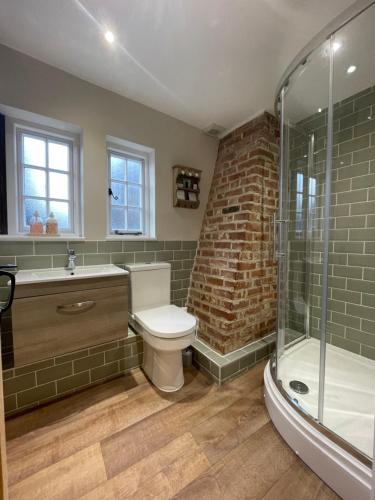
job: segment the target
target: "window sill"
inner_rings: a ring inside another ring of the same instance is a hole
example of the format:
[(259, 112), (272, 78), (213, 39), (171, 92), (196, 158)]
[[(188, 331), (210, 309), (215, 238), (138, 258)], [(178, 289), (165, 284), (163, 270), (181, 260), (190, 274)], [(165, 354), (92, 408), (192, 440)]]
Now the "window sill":
[(129, 241), (156, 241), (157, 239), (156, 237), (144, 236), (145, 235), (140, 236), (132, 235), (107, 235), (105, 238), (106, 241), (131, 240)]
[(83, 236), (70, 235), (66, 234), (58, 236), (39, 236), (27, 235), (17, 234), (15, 235), (0, 235), (0, 241), (84, 241), (87, 239)]

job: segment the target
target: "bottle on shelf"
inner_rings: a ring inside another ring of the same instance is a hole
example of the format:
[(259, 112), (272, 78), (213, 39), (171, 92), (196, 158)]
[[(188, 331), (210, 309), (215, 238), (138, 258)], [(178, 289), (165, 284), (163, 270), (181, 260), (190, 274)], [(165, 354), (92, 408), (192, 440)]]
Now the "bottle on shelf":
[(56, 218), (55, 217), (53, 212), (50, 212), (48, 219), (47, 217), (46, 226), (46, 234), (51, 235), (58, 235), (58, 222)]
[(30, 234), (37, 235), (42, 235), (43, 233), (43, 223), (38, 211), (36, 210), (35, 210), (30, 220)]

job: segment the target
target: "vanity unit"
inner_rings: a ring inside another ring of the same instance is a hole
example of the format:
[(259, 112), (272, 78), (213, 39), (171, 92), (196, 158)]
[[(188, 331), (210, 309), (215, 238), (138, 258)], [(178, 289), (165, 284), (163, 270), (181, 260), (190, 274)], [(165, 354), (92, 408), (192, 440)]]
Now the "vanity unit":
[(67, 353), (127, 336), (128, 328), (128, 272), (113, 265), (78, 267), (73, 271), (62, 269), (56, 269), (21, 271), (17, 274), (15, 296), (12, 308), (13, 341), (14, 353), (14, 366), (18, 367), (26, 364)]

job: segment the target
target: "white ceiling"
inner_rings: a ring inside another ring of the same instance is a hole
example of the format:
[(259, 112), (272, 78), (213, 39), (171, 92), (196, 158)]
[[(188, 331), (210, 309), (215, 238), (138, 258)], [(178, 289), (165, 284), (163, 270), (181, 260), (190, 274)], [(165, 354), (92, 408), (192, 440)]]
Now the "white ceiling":
[[(111, 90), (201, 128), (216, 123), (230, 129), (264, 109), (272, 111), (275, 88), (285, 68), (301, 48), (332, 19), (351, 4), (352, 0), (99, 0), (0, 0), (0, 42), (100, 86)], [(109, 46), (102, 34), (109, 29), (116, 35), (116, 42)]]

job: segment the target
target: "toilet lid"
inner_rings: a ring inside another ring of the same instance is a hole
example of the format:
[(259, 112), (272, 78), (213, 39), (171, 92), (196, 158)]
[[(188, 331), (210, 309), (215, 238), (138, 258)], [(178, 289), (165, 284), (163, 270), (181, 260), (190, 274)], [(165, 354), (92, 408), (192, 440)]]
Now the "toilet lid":
[(181, 308), (174, 305), (168, 305), (137, 312), (134, 316), (136, 320), (150, 333), (158, 337), (165, 338), (174, 338), (181, 337), (190, 333), (195, 329), (196, 323), (196, 318)]

